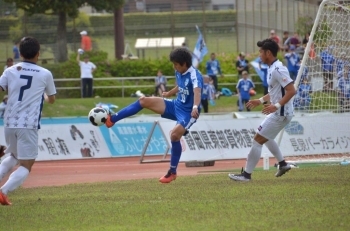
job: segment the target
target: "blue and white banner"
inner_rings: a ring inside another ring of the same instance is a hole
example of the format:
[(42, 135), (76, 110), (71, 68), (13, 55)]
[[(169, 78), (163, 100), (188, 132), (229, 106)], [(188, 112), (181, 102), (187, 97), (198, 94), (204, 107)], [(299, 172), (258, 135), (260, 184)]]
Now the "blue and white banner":
[(202, 34), (197, 25), (196, 28), (199, 34), (194, 50), (192, 56), (192, 65), (196, 68), (197, 68), (199, 64), (203, 59), (203, 58), (208, 52), (207, 46), (206, 45)]
[[(113, 127), (109, 129), (104, 126), (101, 127), (101, 131), (103, 135), (104, 139), (107, 143), (109, 149), (112, 156), (140, 156), (153, 127), (154, 123), (150, 122), (143, 122), (137, 123), (116, 123)], [(167, 141), (160, 128), (156, 126), (146, 150), (146, 155), (161, 155), (165, 153), (167, 149), (168, 145)]]
[[(38, 161), (45, 160), (63, 160), (67, 159), (96, 158), (116, 157), (127, 156), (140, 156), (154, 124), (154, 119), (150, 122), (139, 122), (134, 119), (125, 120), (121, 121), (109, 129), (104, 126), (97, 127), (90, 124), (87, 118), (77, 118), (43, 118), (41, 121), (41, 128), (38, 132), (39, 136), (38, 146), (39, 150)], [(147, 148), (146, 155), (162, 155), (166, 152), (168, 145), (167, 141), (159, 126), (156, 126), (153, 133)], [(2, 120), (0, 120), (0, 144), (5, 145), (4, 129)]]

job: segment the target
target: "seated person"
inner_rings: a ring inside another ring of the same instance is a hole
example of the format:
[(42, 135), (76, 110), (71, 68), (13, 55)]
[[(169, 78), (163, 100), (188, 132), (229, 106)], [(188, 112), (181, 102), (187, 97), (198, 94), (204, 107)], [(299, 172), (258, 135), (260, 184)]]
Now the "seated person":
[(309, 108), (312, 98), (311, 99), (312, 88), (310, 84), (308, 82), (307, 78), (304, 78), (302, 82), (299, 86), (298, 90), (293, 103), (296, 110), (306, 110)]
[(157, 77), (155, 79), (155, 95), (157, 95), (161, 97), (163, 92), (167, 91), (166, 90), (166, 85), (167, 81), (165, 76), (163, 75), (161, 70), (158, 70)]
[(349, 65), (345, 65), (344, 68), (342, 75), (339, 79), (337, 88), (338, 92), (338, 99), (340, 108), (340, 112), (349, 112), (350, 110), (350, 73), (349, 71), (350, 67)]

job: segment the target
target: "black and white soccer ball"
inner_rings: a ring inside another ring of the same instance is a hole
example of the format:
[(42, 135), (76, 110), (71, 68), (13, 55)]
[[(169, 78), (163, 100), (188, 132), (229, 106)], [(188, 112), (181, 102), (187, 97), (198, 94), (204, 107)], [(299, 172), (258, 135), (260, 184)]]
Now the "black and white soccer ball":
[(108, 114), (107, 110), (101, 107), (95, 107), (90, 111), (88, 115), (89, 121), (90, 121), (92, 125), (96, 126), (100, 126), (105, 124), (106, 120), (107, 120)]

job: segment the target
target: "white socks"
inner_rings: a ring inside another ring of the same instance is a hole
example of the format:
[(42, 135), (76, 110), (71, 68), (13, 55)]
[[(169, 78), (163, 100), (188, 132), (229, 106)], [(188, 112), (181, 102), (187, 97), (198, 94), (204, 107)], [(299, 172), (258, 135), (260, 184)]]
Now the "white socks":
[(268, 140), (265, 144), (266, 146), (269, 150), (274, 156), (277, 160), (279, 162), (283, 161), (284, 159), (280, 150), (275, 140), (271, 139), (272, 140)]
[(258, 163), (260, 159), (262, 150), (262, 145), (257, 142), (254, 139), (252, 146), (252, 147), (248, 155), (246, 164), (245, 171), (250, 174), (251, 174)]
[(12, 169), (13, 168), (18, 164), (18, 160), (11, 155), (10, 155), (3, 160), (0, 165), (0, 182)]
[(28, 169), (22, 166), (19, 166), (16, 171), (13, 172), (10, 176), (8, 180), (1, 188), (2, 193), (3, 193), (6, 195), (10, 192), (14, 190), (20, 186), (22, 184), (29, 174), (29, 173)]

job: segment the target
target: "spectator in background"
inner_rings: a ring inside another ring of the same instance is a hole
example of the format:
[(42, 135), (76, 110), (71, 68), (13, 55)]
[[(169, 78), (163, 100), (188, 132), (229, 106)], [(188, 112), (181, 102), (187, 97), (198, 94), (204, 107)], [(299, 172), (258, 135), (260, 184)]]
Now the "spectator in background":
[(299, 69), (298, 64), (300, 62), (300, 58), (298, 54), (295, 53), (295, 48), (297, 48), (293, 45), (290, 45), (288, 54), (287, 52), (284, 57), (287, 63), (287, 66), (291, 79), (293, 79), (294, 82), (297, 76), (298, 70)]
[(166, 91), (166, 86), (167, 80), (165, 76), (163, 75), (161, 70), (158, 70), (157, 75), (157, 77), (155, 79), (155, 95), (157, 95), (161, 97), (162, 97), (162, 93)]
[(346, 59), (346, 53), (342, 51), (336, 59), (335, 61), (336, 67), (336, 73), (339, 75), (338, 73), (342, 72), (344, 68), (345, 65), (349, 63), (348, 62)]
[(332, 53), (334, 48), (333, 46), (329, 46), (329, 47), (320, 53), (321, 64), (322, 68), (324, 81), (323, 90), (325, 92), (333, 90), (333, 66), (335, 62), (335, 59)]
[(213, 81), (215, 89), (215, 91), (219, 91), (218, 86), (218, 80), (217, 76), (219, 73), (221, 77), (223, 77), (220, 65), (220, 63), (216, 58), (216, 57), (215, 53), (211, 53), (211, 58), (206, 64), (206, 68), (207, 74)]
[[(255, 86), (251, 79), (248, 78), (248, 73), (247, 71), (243, 71), (242, 73), (242, 77), (238, 82), (236, 87), (238, 96), (238, 103), (239, 111), (243, 111), (244, 105), (246, 105), (250, 99), (250, 93), (255, 87)], [(247, 107), (246, 106), (247, 111), (249, 111), (251, 110)]]
[(208, 113), (208, 106), (209, 106), (208, 102), (210, 102), (213, 104), (215, 96), (215, 90), (213, 85), (209, 83), (211, 82), (211, 78), (207, 76), (203, 76), (203, 87), (201, 97), (201, 104), (203, 108), (204, 112), (204, 113)]
[(295, 109), (303, 110), (307, 110), (309, 107), (311, 102), (311, 98), (312, 88), (310, 84), (308, 82), (307, 78), (304, 78), (300, 85), (299, 85), (297, 93), (293, 102)]
[(2, 102), (0, 104), (0, 118), (2, 119), (4, 118), (5, 110), (7, 105), (8, 97), (7, 95), (4, 95)]
[(20, 54), (19, 47), (19, 43), (18, 41), (16, 42), (15, 43), (13, 47), (13, 60), (15, 64), (19, 62), (20, 62)]
[(92, 45), (91, 38), (88, 36), (86, 31), (82, 31), (80, 32), (81, 38), (81, 49), (83, 49), (85, 51), (91, 51), (92, 49)]
[(279, 37), (279, 35), (278, 37), (275, 31), (276, 30), (271, 30), (270, 33), (270, 39), (274, 40), (280, 47), (280, 43), (281, 41)]
[(263, 81), (264, 95), (268, 94), (268, 88), (267, 79), (268, 65), (267, 65), (263, 63), (262, 62), (260, 58), (259, 61), (259, 69), (263, 72), (264, 76), (263, 77)]
[(338, 99), (340, 108), (340, 112), (349, 112), (350, 110), (350, 70), (349, 72), (350, 67), (349, 65), (345, 65), (344, 68), (342, 75), (339, 80), (338, 83), (337, 89), (338, 91)]
[(299, 36), (297, 32), (294, 32), (293, 36), (290, 38), (290, 45), (294, 45), (297, 49), (299, 47), (301, 43), (300, 42)]
[(4, 70), (8, 68), (9, 67), (13, 66), (14, 64), (14, 60), (12, 58), (8, 58), (6, 61), (6, 65), (4, 66)]
[(91, 97), (92, 97), (93, 85), (93, 73), (96, 69), (96, 65), (89, 61), (89, 57), (86, 55), (84, 55), (84, 61), (80, 61), (80, 55), (81, 54), (77, 53), (77, 57), (76, 59), (80, 67), (80, 71), (81, 75), (80, 74), (81, 80), (81, 94), (82, 98)]
[(303, 40), (302, 41), (302, 45), (305, 49), (306, 47), (306, 46), (309, 40), (310, 34), (311, 33), (306, 33)]
[(245, 54), (244, 52), (240, 52), (239, 56), (236, 62), (236, 67), (238, 71), (239, 78), (243, 77), (242, 76), (242, 72), (245, 71), (249, 73), (249, 62), (246, 58), (245, 60)]
[(289, 47), (289, 42), (290, 40), (289, 33), (288, 31), (284, 31), (283, 34), (282, 42), (283, 46), (283, 51), (287, 52)]

